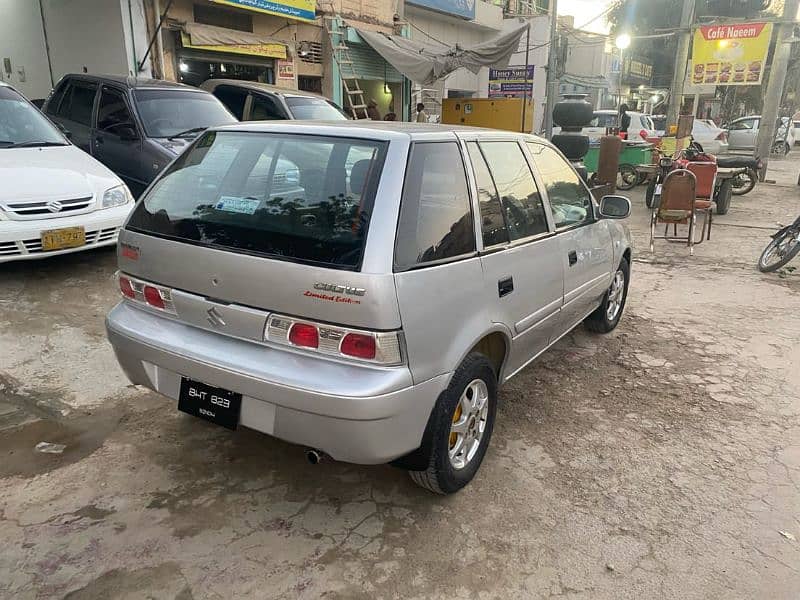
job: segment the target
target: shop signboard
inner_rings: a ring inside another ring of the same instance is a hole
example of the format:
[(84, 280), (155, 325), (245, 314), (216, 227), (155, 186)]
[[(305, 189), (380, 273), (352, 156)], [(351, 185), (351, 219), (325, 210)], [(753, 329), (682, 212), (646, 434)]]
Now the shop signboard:
[(475, 4), (476, 0), (406, 0), (410, 4), (442, 13), (470, 20), (475, 20)]
[(625, 56), (623, 63), (622, 82), (628, 85), (643, 85), (648, 86), (652, 84), (653, 70), (653, 64), (641, 58)]
[(771, 23), (742, 23), (699, 27), (694, 33), (691, 79), (693, 84), (734, 85), (758, 85), (762, 83), (773, 27)]
[(183, 47), (214, 52), (255, 56), (270, 58), (287, 59), (287, 49), (284, 44), (276, 43), (254, 44), (220, 45), (204, 45), (192, 44), (190, 36), (182, 31), (181, 36), (181, 42)]
[(527, 95), (528, 99), (533, 97), (534, 65), (526, 66), (516, 67), (511, 67), (503, 69), (489, 69), (489, 85), (488, 96), (491, 98), (522, 98)]
[(269, 0), (211, 0), (216, 3), (273, 15), (312, 23), (315, 21), (315, 14), (316, 0), (281, 0), (277, 1)]
[(294, 79), (294, 63), (291, 61), (285, 61), (281, 60), (277, 62), (277, 70), (279, 79)]

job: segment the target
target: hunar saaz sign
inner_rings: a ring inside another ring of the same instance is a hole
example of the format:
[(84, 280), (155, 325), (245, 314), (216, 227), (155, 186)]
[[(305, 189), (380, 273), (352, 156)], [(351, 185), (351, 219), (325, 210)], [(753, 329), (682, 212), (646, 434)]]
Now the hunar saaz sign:
[(502, 69), (489, 69), (489, 85), (488, 96), (491, 98), (521, 98), (526, 96), (531, 99), (533, 95), (534, 67), (533, 65), (526, 67), (513, 67)]
[(210, 0), (217, 4), (221, 4), (287, 18), (313, 23), (315, 19), (315, 14), (316, 0), (284, 0), (280, 1), (264, 0)]
[(760, 85), (763, 78), (773, 27), (771, 23), (747, 23), (699, 27), (694, 33), (691, 80), (693, 84), (742, 85)]

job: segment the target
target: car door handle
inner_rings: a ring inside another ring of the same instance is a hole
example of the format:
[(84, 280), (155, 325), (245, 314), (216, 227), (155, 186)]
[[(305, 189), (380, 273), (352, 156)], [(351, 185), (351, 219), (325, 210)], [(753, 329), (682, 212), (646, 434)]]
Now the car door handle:
[(572, 266), (576, 264), (578, 260), (577, 252), (573, 250), (568, 253), (569, 266)]
[(513, 279), (514, 278), (511, 277), (498, 281), (498, 293), (501, 298), (510, 294), (514, 291), (514, 286)]

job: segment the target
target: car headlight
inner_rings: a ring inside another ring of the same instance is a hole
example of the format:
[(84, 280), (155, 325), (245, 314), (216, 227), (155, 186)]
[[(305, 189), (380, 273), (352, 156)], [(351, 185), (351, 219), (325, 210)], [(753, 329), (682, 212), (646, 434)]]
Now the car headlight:
[(126, 185), (121, 185), (112, 188), (106, 191), (103, 196), (102, 207), (104, 209), (123, 205), (133, 201), (133, 198)]

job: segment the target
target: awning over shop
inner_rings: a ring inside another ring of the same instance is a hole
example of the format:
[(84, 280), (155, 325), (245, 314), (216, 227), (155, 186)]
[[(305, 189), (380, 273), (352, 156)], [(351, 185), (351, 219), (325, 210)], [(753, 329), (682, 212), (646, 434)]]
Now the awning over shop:
[(412, 81), (421, 85), (430, 84), (463, 67), (477, 74), (482, 67), (502, 68), (507, 66), (511, 56), (518, 50), (520, 40), (529, 25), (527, 23), (515, 29), (470, 48), (461, 48), (457, 46), (450, 49), (433, 48), (416, 41), (394, 35), (357, 29), (358, 35), (390, 64)]
[(287, 47), (286, 42), (265, 36), (218, 27), (193, 23), (187, 23), (182, 32), (182, 43), (184, 47), (217, 52), (262, 56), (272, 58), (287, 58)]

